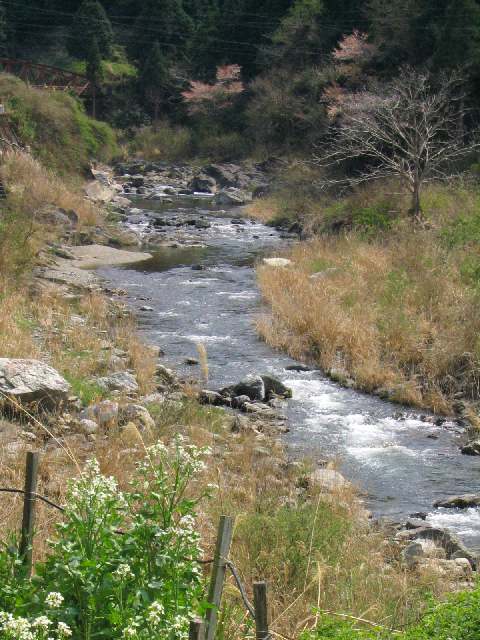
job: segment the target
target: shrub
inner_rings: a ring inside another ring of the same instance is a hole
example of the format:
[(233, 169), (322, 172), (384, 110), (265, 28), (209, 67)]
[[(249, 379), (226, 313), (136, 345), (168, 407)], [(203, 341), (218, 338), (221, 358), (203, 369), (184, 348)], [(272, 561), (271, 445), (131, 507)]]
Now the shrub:
[(137, 464), (137, 472), (128, 492), (120, 491), (114, 479), (102, 476), (97, 461), (89, 462), (78, 478), (70, 481), (63, 521), (57, 527), (57, 534), (44, 563), (39, 563), (31, 591), (19, 589), (17, 597), (12, 599), (13, 580), (18, 583), (19, 571), (1, 569), (12, 565), (5, 551), (0, 556), (0, 572), (6, 578), (0, 586), (0, 602), (11, 610), (3, 612), (0, 624), (11, 617), (28, 616), (29, 624), (37, 629), (39, 616), (47, 616), (51, 623), (45, 622), (45, 628), (57, 624), (58, 638), (69, 636), (85, 640), (95, 637), (147, 639), (187, 638), (190, 618), (201, 605), (203, 589), (201, 571), (197, 562), (200, 556), (199, 537), (195, 530), (195, 507), (204, 494), (187, 496), (188, 485), (203, 468), (201, 458), (206, 451), (184, 443), (178, 436), (168, 447), (160, 442), (147, 449), (145, 459)]
[(193, 146), (191, 137), (191, 133), (187, 128), (171, 125), (166, 122), (161, 122), (155, 128), (147, 127), (138, 130), (128, 145), (129, 152), (146, 160), (157, 160), (174, 161), (185, 160), (192, 157), (193, 151)]

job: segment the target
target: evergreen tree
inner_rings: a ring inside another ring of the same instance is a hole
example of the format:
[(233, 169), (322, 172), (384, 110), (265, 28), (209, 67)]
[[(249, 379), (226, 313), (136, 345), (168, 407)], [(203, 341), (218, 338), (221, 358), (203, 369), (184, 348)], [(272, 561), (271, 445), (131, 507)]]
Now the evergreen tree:
[(163, 54), (159, 43), (155, 42), (152, 47), (149, 54), (145, 60), (141, 71), (140, 80), (141, 89), (145, 97), (153, 106), (153, 112), (154, 122), (158, 121), (160, 106), (165, 99), (172, 88), (172, 82), (167, 63)]
[(158, 42), (161, 53), (169, 59), (185, 58), (194, 29), (193, 21), (184, 8), (181, 0), (164, 0), (161, 4), (156, 0), (146, 0), (134, 26), (129, 48), (130, 53), (133, 58), (141, 62), (145, 61), (145, 55), (151, 50), (154, 43)]
[(92, 104), (92, 116), (96, 118), (96, 99), (99, 85), (103, 77), (102, 61), (97, 39), (94, 37), (89, 41), (86, 62), (86, 74), (91, 86)]
[(439, 32), (436, 55), (435, 53), (434, 60), (437, 65), (443, 68), (450, 68), (463, 67), (468, 70), (473, 70), (480, 62), (480, 8), (475, 0), (451, 0), (446, 9), (442, 22), (443, 27)]
[(9, 28), (6, 10), (2, 2), (0, 2), (0, 56), (7, 56), (9, 48)]
[(272, 37), (272, 47), (266, 57), (270, 62), (293, 68), (302, 68), (313, 65), (319, 62), (323, 53), (328, 50), (329, 43), (328, 32), (322, 29), (325, 8), (323, 0), (297, 0), (282, 21)]
[(190, 8), (191, 14), (194, 24), (194, 32), (190, 44), (190, 56), (193, 71), (196, 75), (204, 77), (206, 79), (213, 79), (217, 65), (222, 58), (219, 54), (219, 44), (221, 36), (219, 25), (220, 14), (218, 0), (196, 0)]
[(71, 36), (68, 42), (68, 48), (70, 53), (76, 57), (86, 59), (89, 53), (89, 49), (93, 40), (96, 39), (98, 48), (101, 56), (108, 59), (112, 54), (113, 48), (113, 32), (111, 24), (103, 7), (97, 0), (83, 0), (74, 18), (71, 28)]

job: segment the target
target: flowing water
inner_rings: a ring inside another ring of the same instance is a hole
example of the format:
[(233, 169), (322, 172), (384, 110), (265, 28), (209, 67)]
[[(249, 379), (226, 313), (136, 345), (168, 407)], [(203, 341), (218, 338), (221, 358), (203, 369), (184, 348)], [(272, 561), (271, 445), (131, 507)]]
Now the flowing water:
[[(141, 332), (150, 343), (159, 345), (166, 352), (165, 363), (176, 367), (188, 357), (196, 357), (196, 343), (203, 343), (207, 348), (210, 373), (209, 387), (215, 389), (238, 380), (247, 373), (272, 373), (293, 389), (293, 399), (288, 402), (286, 409), (290, 431), (285, 437), (292, 456), (306, 456), (319, 461), (332, 456), (337, 459), (341, 471), (361, 489), (374, 515), (398, 519), (420, 511), (428, 513), (428, 523), (451, 529), (470, 547), (480, 550), (480, 513), (478, 509), (456, 510), (435, 509), (431, 506), (437, 499), (451, 495), (479, 491), (480, 459), (459, 454), (459, 444), (465, 440), (464, 431), (453, 423), (437, 426), (422, 421), (419, 416), (377, 398), (342, 388), (317, 371), (298, 372), (285, 369), (296, 362), (283, 354), (275, 351), (259, 340), (254, 327), (255, 318), (262, 311), (260, 295), (256, 286), (254, 264), (263, 255), (273, 253), (287, 242), (277, 232), (258, 223), (232, 224), (233, 212), (205, 212), (206, 203), (191, 198), (167, 206), (153, 201), (136, 201), (135, 206), (148, 210), (131, 217), (127, 224), (141, 231), (146, 229), (154, 210), (157, 218), (169, 223), (203, 215), (211, 224), (210, 228), (187, 227), (190, 242), (198, 242), (199, 246), (150, 249), (153, 258), (133, 266), (101, 268), (100, 275), (114, 285), (127, 290), (127, 300), (138, 313)], [(176, 227), (167, 227), (170, 237), (175, 237)], [(153, 310), (140, 310), (147, 305)]]

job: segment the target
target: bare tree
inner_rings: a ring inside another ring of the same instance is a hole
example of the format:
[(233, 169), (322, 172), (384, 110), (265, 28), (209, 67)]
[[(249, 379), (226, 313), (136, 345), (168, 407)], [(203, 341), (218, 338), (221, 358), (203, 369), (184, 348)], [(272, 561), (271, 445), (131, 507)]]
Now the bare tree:
[(393, 176), (399, 178), (412, 195), (410, 214), (417, 219), (421, 219), (421, 189), (427, 180), (444, 180), (453, 176), (459, 160), (479, 146), (477, 140), (465, 140), (461, 125), (465, 115), (464, 98), (461, 87), (461, 78), (457, 73), (441, 78), (436, 87), (430, 74), (405, 69), (399, 78), (381, 91), (352, 93), (337, 91), (326, 95), (327, 100), (336, 101), (335, 105), (329, 103), (329, 111), (336, 118), (329, 150), (314, 160), (323, 167), (332, 167), (358, 158), (360, 168), (345, 178), (326, 180), (330, 184), (345, 184), (352, 185)]

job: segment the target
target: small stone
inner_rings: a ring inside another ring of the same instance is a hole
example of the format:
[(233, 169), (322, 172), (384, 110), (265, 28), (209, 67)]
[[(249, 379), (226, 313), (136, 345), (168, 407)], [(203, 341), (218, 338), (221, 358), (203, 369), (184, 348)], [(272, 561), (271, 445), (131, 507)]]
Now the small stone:
[(95, 421), (86, 418), (79, 421), (79, 426), (81, 431), (86, 435), (91, 435), (97, 433), (99, 426)]
[(286, 267), (292, 265), (293, 263), (290, 259), (282, 258), (263, 258), (263, 263), (268, 266), (275, 267)]
[(98, 378), (96, 382), (101, 388), (107, 391), (116, 391), (128, 393), (138, 393), (139, 389), (138, 383), (136, 377), (132, 374), (127, 372), (121, 371), (102, 378)]
[(144, 305), (140, 307), (140, 311), (150, 312), (154, 311), (153, 307), (146, 305)]
[(199, 360), (192, 357), (189, 357), (184, 360), (184, 364), (190, 366), (194, 366), (199, 364)]

